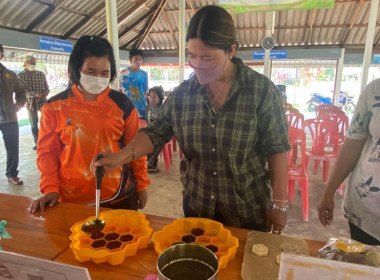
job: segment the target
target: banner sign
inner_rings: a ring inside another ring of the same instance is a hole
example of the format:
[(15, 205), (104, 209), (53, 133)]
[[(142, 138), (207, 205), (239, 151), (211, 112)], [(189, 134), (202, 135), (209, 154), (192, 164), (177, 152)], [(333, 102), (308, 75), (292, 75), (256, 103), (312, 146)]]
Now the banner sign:
[(220, 5), (226, 9), (232, 14), (238, 14), (260, 12), (265, 12), (283, 10), (290, 10), (313, 9), (326, 9), (334, 7), (334, 0), (218, 0), (216, 4)]
[(40, 50), (52, 51), (56, 52), (71, 53), (73, 48), (73, 43), (69, 41), (52, 38), (39, 36), (39, 40)]
[(373, 63), (378, 64), (380, 63), (380, 54), (374, 54), (373, 57)]
[[(287, 59), (288, 53), (288, 51), (286, 50), (271, 50), (270, 53), (270, 59), (274, 60), (275, 59)], [(259, 50), (261, 51), (253, 51), (252, 54), (252, 59), (255, 60), (263, 60), (265, 56), (265, 51), (263, 50)]]

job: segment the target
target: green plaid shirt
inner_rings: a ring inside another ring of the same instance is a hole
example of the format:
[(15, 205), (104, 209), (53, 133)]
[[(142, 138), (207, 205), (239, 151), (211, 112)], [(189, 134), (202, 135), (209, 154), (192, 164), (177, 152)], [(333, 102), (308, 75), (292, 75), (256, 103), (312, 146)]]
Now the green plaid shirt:
[(195, 76), (180, 84), (162, 105), (162, 110), (155, 121), (142, 131), (148, 134), (155, 148), (159, 149), (175, 135), (185, 156), (182, 160), (180, 166), (184, 197), (189, 200), (189, 206), (202, 217), (213, 219), (215, 211), (216, 202), (228, 226), (239, 226), (252, 222), (262, 224), (265, 219), (271, 196), (271, 187), (266, 163), (269, 156), (285, 152), (290, 149), (287, 134), (287, 124), (282, 105), (281, 94), (271, 80), (246, 66), (240, 59), (235, 58), (231, 61), (237, 64), (236, 78), (232, 85), (224, 105), (215, 113), (211, 107), (205, 86), (200, 84)]

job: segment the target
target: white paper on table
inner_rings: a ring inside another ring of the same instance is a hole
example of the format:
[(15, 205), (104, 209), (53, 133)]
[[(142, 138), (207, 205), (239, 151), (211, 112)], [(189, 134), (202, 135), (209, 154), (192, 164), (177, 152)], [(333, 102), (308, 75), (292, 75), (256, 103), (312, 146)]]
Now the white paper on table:
[(41, 280), (69, 280), (73, 279), (78, 280), (92, 280), (88, 272), (87, 268), (78, 267), (33, 257), (23, 255), (4, 251), (0, 251), (0, 280), (28, 280), (32, 279)]
[(335, 261), (311, 257), (296, 255), (282, 253), (279, 272), (279, 280), (302, 280), (306, 279), (311, 280), (380, 280), (380, 268), (370, 266), (362, 265), (339, 261)]

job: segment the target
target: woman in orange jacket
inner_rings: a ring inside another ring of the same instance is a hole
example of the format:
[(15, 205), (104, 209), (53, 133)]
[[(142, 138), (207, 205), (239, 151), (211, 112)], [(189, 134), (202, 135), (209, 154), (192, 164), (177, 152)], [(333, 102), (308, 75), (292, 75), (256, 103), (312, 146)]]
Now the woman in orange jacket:
[[(60, 201), (84, 204), (93, 204), (95, 200), (95, 178), (90, 169), (90, 164), (93, 157), (102, 151), (116, 152), (127, 145), (137, 135), (139, 124), (138, 114), (131, 101), (127, 96), (108, 87), (116, 78), (116, 67), (112, 48), (108, 41), (96, 36), (83, 36), (77, 42), (70, 56), (68, 69), (71, 86), (64, 91), (49, 99), (42, 112), (38, 142), (37, 159), (37, 164), (41, 174), (40, 190), (43, 195), (31, 203), (30, 212), (43, 211), (46, 205), (52, 207)], [(147, 188), (150, 182), (147, 177), (146, 156), (138, 159), (134, 159), (130, 164), (106, 173), (102, 183), (101, 198), (101, 206), (116, 208), (137, 210), (144, 207), (147, 201)]]

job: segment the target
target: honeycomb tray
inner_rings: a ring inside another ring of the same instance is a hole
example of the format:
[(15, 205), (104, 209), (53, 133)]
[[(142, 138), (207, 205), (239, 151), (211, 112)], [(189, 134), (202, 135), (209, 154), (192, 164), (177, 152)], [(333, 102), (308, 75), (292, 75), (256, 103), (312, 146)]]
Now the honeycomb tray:
[(195, 243), (208, 248), (216, 255), (219, 261), (219, 269), (222, 269), (226, 267), (229, 260), (231, 260), (235, 257), (236, 251), (239, 245), (239, 242), (237, 238), (231, 235), (231, 232), (223, 227), (223, 224), (209, 219), (201, 218), (185, 218), (176, 220), (171, 224), (166, 226), (160, 231), (154, 233), (152, 237), (156, 252), (160, 255), (164, 250), (173, 245), (181, 243)]
[(70, 237), (71, 242), (70, 247), (73, 251), (75, 256), (78, 261), (83, 262), (91, 260), (95, 263), (102, 263), (107, 262), (112, 265), (117, 265), (123, 263), (125, 258), (136, 254), (138, 249), (147, 248), (153, 229), (149, 227), (149, 221), (146, 220), (145, 215), (136, 211), (128, 210), (111, 210), (99, 213), (99, 219), (106, 221), (106, 225), (101, 232), (93, 234), (87, 234), (81, 230), (81, 226), (88, 221), (95, 219), (95, 217), (90, 217), (84, 221), (74, 224), (70, 229), (72, 233)]

